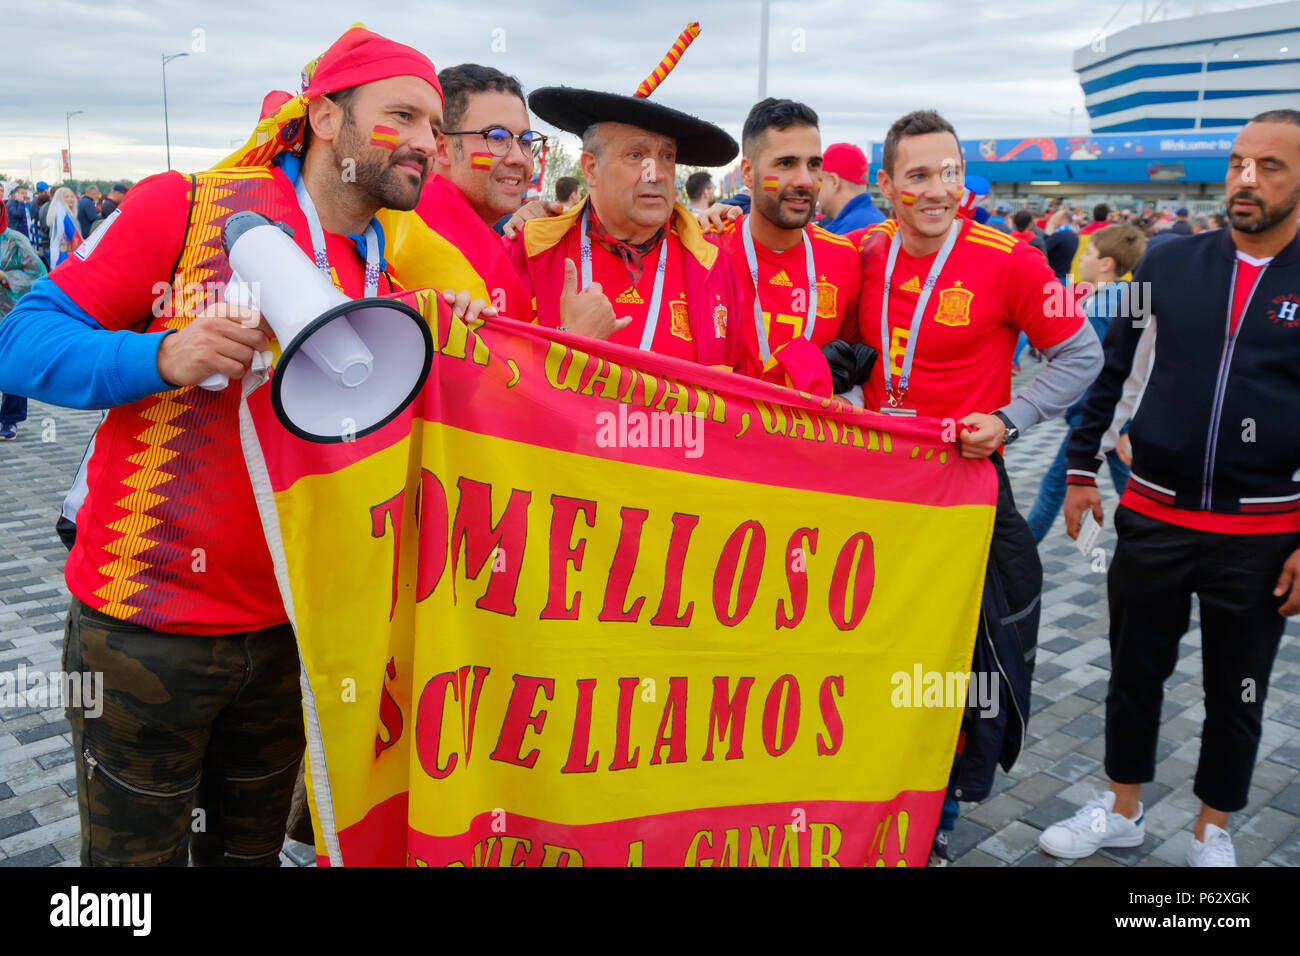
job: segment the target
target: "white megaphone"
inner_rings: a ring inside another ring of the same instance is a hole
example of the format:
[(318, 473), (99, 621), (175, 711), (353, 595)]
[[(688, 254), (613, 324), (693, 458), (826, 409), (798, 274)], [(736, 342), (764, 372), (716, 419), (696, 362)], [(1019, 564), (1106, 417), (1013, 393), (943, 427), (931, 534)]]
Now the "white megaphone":
[[(260, 310), (282, 345), (282, 353), (272, 379), (272, 406), (283, 425), (298, 437), (317, 442), (340, 442), (363, 436), (387, 424), (412, 402), (428, 376), (434, 351), (428, 326), (416, 310), (393, 299), (375, 297), (352, 299), (341, 293), (301, 250), (281, 225), (258, 213), (246, 210), (227, 218), (221, 239), (233, 273), (225, 294), (226, 302)], [(227, 377), (216, 372), (199, 385), (216, 391), (227, 387)], [(269, 367), (264, 357), (254, 355), (253, 369)]]

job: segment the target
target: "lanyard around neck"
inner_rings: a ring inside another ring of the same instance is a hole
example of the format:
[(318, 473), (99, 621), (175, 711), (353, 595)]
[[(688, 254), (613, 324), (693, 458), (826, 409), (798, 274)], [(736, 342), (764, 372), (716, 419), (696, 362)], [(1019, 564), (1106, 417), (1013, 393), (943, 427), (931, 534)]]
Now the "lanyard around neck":
[[(639, 346), (641, 350), (650, 351), (654, 338), (658, 322), (668, 255), (668, 233), (665, 231), (657, 260), (653, 289), (642, 337)], [(580, 239), (581, 285), (584, 290), (592, 283), (592, 253), (591, 242), (587, 231), (589, 211), (585, 209), (580, 219)]]
[[(757, 257), (750, 227), (750, 216), (746, 215), (742, 227), (742, 238), (747, 264), (754, 286), (754, 319), (762, 362), (765, 366), (770, 357), (770, 347), (760, 299)], [(800, 231), (805, 252), (807, 283), (808, 281), (807, 315), (802, 335), (811, 342), (817, 314), (817, 290), (814, 255), (811, 241), (806, 228)]]
[[(306, 189), (300, 175), (295, 182), (295, 192), (300, 207), (307, 221), (313, 248), (315, 266), (333, 281), (326, 246), (324, 234), (314, 203)], [(372, 221), (364, 233), (366, 248), (366, 261), (364, 291), (363, 295), (368, 298), (378, 296), (378, 281), (380, 270), (380, 252), (378, 238)]]
[(891, 371), (889, 317), (889, 294), (892, 277), (901, 243), (901, 228), (896, 230), (890, 245), (884, 277), (881, 319), (881, 350), (885, 357), (881, 364), (883, 371), (885, 389), (889, 405), (894, 408), (899, 405), (907, 392), (919, 329), (931, 293), (960, 232), (960, 220), (954, 219), (947, 236), (932, 265), (914, 310), (896, 393), (892, 380)]

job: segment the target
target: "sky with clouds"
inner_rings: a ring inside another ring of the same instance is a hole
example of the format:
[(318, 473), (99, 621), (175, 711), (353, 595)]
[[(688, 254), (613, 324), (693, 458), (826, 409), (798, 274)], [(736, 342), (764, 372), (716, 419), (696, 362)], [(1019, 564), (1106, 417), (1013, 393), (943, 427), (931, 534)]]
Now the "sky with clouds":
[[(264, 94), (272, 89), (298, 90), (301, 68), (355, 21), (423, 50), (439, 68), (463, 62), (480, 62), (517, 75), (526, 89), (557, 83), (632, 93), (690, 20), (699, 20), (703, 32), (655, 97), (717, 123), (736, 136), (757, 95), (761, 0), (599, 0), (436, 2), (373, 5), (347, 0), (230, 0), (221, 4), (191, 0), (39, 0), (0, 0), (6, 38), (0, 97), (0, 173), (57, 181), (59, 150), (66, 145), (66, 112), (85, 110), (71, 119), (73, 171), (77, 177), (138, 179), (165, 168), (161, 54), (190, 53), (166, 66), (172, 164), (177, 169), (209, 168), (249, 135)], [(938, 107), (966, 138), (1065, 134), (1087, 130), (1082, 98), (1071, 55), (1104, 29), (1109, 34), (1139, 21), (1141, 0), (772, 0), (767, 92), (804, 101), (821, 114), (823, 141), (879, 142), (892, 119), (914, 108)], [(1250, 1), (1193, 3), (1165, 1), (1163, 15), (1176, 16), (1259, 5)]]

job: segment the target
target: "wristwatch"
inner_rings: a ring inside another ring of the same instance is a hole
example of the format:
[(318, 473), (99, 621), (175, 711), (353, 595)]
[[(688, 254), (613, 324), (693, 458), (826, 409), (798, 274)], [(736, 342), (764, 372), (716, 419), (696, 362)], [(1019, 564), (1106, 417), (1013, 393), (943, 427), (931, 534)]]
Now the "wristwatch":
[(1004, 423), (1006, 430), (1003, 441), (1003, 445), (1009, 445), (1017, 439), (1020, 435), (1020, 431), (1007, 415), (1001, 411), (995, 411), (992, 414)]

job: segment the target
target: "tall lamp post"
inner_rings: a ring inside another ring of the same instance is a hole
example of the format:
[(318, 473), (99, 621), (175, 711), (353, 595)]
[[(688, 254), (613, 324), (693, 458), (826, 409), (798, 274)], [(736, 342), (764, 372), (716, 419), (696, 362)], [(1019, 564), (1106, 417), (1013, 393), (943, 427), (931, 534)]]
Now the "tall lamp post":
[(166, 75), (166, 67), (167, 63), (176, 58), (189, 55), (187, 52), (168, 55), (161, 55), (163, 79), (164, 117), (167, 163), (168, 170), (171, 170), (170, 155), (169, 122), (168, 115), (167, 98)]
[(1076, 107), (1070, 107), (1068, 112), (1056, 109), (1050, 109), (1049, 111), (1054, 114), (1068, 116), (1068, 136), (1073, 137), (1073, 128), (1074, 116), (1076, 111)]
[(84, 110), (68, 111), (65, 118), (66, 122), (67, 156), (68, 178), (72, 179), (71, 153), (70, 140), (70, 120), (71, 116), (81, 114), (85, 112)]

